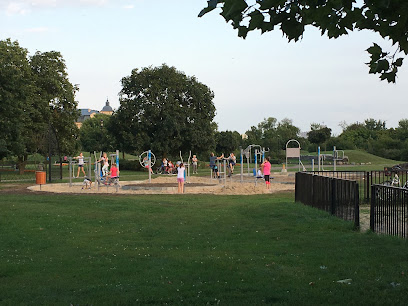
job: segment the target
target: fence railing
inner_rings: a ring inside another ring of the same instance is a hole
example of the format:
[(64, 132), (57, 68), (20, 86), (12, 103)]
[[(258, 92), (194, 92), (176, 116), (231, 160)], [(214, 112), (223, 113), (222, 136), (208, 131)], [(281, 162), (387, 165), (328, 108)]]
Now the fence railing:
[(359, 186), (359, 196), (361, 202), (368, 202), (370, 197), (370, 183), (371, 173), (366, 171), (308, 171), (305, 173), (310, 173), (321, 176), (331, 177), (339, 179), (352, 180), (357, 182)]
[(370, 228), (373, 232), (401, 237), (408, 238), (408, 193), (408, 189), (404, 188), (389, 186), (382, 184), (375, 184), (371, 186), (371, 199), (370, 222)]
[(35, 182), (36, 178), (35, 172), (38, 170), (46, 171), (46, 177), (48, 182), (57, 180), (61, 180), (63, 177), (68, 175), (68, 171), (62, 168), (61, 164), (59, 162), (59, 157), (52, 157), (51, 163), (47, 160), (43, 162), (28, 162), (25, 166), (25, 170), (21, 174), (16, 162), (10, 161), (0, 161), (0, 182)]
[(310, 206), (326, 211), (342, 219), (354, 222), (355, 226), (359, 226), (359, 185), (357, 181), (327, 176), (323, 176), (305, 172), (296, 172), (295, 191), (295, 200), (304, 204)]

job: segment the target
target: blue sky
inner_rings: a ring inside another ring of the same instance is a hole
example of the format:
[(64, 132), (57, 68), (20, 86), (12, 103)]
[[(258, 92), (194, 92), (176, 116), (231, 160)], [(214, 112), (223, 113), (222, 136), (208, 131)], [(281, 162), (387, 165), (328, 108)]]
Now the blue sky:
[(262, 35), (256, 32), (250, 33), (246, 40), (237, 37), (236, 32), (215, 11), (200, 18), (196, 17), (200, 10), (207, 5), (205, 0), (74, 0), (70, 1), (54, 0), (22, 0), (18, 1), (0, 0), (0, 39), (10, 38), (17, 41), (31, 53), (55, 50), (61, 52), (67, 64), (70, 81), (80, 87), (77, 97), (80, 108), (101, 109), (108, 98), (113, 108), (119, 108), (118, 94), (121, 78), (129, 75), (132, 69), (150, 66), (171, 65), (207, 85), (215, 92), (216, 119), (220, 130), (238, 130), (241, 134), (267, 117), (274, 117), (280, 120), (288, 118), (303, 131), (308, 131), (311, 123), (324, 123), (338, 135), (341, 131), (339, 123), (343, 121), (349, 124), (369, 118), (385, 120), (388, 127), (397, 127), (399, 119), (408, 118), (405, 111), (408, 82), (407, 62), (400, 70), (397, 84), (382, 83), (377, 76), (368, 74), (368, 67), (364, 64), (370, 60), (366, 50), (374, 41), (385, 47), (390, 45), (376, 34), (369, 32), (357, 32), (335, 40), (329, 40), (313, 28), (307, 29), (302, 42), (288, 43), (279, 31)]

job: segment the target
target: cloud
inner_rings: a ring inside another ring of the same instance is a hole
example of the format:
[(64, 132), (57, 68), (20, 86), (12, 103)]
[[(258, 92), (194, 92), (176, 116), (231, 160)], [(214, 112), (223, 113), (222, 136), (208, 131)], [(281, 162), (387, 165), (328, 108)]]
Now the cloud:
[(124, 5), (123, 8), (126, 9), (134, 9), (135, 6), (131, 4), (127, 5)]
[(1, 8), (5, 7), (5, 10), (8, 15), (24, 15), (30, 12), (29, 8), (25, 3), (17, 2), (9, 2), (11, 3), (7, 3), (3, 4)]
[(27, 14), (31, 12), (35, 9), (53, 8), (76, 7), (99, 7), (108, 4), (110, 0), (69, 0), (71, 1), (63, 0), (19, 0), (15, 1), (11, 0), (0, 0), (0, 11), (5, 11), (9, 15), (23, 15)]

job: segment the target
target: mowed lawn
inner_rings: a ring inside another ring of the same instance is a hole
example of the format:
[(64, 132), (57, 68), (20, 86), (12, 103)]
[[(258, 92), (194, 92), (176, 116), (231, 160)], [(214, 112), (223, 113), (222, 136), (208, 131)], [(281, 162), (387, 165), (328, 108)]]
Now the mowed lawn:
[(0, 194), (0, 305), (7, 305), (261, 305), (265, 304), (300, 305), (347, 305), (351, 304), (386, 305), (406, 305), (408, 301), (408, 247), (404, 240), (353, 231), (352, 224), (332, 217), (323, 212), (295, 203), (292, 194), (252, 196), (168, 195), (129, 196), (47, 195), (20, 195)]

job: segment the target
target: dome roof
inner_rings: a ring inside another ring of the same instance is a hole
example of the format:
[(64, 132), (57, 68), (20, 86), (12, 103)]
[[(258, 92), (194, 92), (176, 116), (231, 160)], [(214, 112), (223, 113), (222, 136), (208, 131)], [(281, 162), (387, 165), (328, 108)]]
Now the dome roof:
[(113, 112), (113, 110), (111, 106), (110, 107), (109, 102), (107, 98), (106, 104), (101, 111), (104, 112)]

